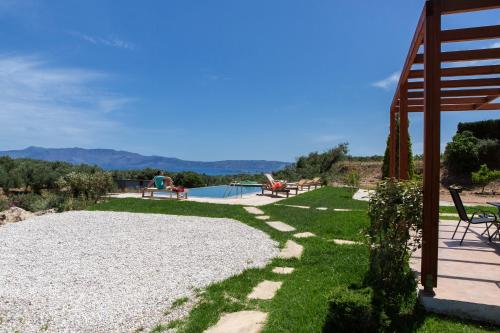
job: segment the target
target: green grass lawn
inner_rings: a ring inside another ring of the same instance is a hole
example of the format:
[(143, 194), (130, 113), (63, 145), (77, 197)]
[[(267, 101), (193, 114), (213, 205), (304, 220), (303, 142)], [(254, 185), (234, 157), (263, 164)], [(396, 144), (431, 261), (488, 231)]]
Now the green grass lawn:
[[(305, 250), (301, 260), (291, 260), (275, 259), (265, 268), (248, 270), (239, 275), (212, 285), (199, 292), (199, 302), (191, 311), (187, 319), (175, 323), (179, 332), (201, 332), (217, 322), (222, 313), (253, 309), (258, 309), (270, 313), (264, 332), (322, 332), (323, 326), (328, 310), (328, 301), (333, 288), (340, 286), (348, 286), (361, 282), (368, 267), (368, 248), (364, 245), (337, 245), (329, 240), (336, 238), (361, 241), (363, 237), (363, 230), (368, 226), (367, 203), (351, 200), (352, 192), (347, 189), (327, 187), (282, 201), (281, 204), (304, 205), (313, 207), (346, 208), (361, 210), (349, 212), (320, 211), (313, 209), (303, 209), (283, 206), (269, 205), (260, 208), (274, 220), (282, 221), (295, 227), (299, 231), (311, 231), (319, 237), (295, 240), (304, 246)], [(113, 199), (94, 206), (90, 210), (102, 210), (233, 218), (265, 232), (282, 245), (288, 240), (292, 238), (290, 233), (281, 233), (269, 227), (262, 221), (256, 219), (245, 211), (242, 206), (210, 204), (184, 201), (154, 201), (138, 199)], [(496, 329), (483, 327), (478, 324), (432, 315), (423, 314), (419, 316), (419, 323), (413, 331), (418, 332), (490, 332)], [(269, 301), (248, 301), (246, 297), (255, 285), (265, 279), (283, 281), (283, 285), (274, 298)], [(278, 266), (294, 267), (295, 271), (290, 275), (278, 275), (271, 272), (272, 268)], [(161, 326), (155, 331), (163, 331)]]

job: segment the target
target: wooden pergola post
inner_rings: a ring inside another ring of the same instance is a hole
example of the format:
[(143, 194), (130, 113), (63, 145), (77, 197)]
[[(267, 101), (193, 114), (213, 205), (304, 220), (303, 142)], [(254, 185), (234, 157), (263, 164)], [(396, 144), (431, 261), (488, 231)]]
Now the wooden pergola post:
[(404, 180), (409, 180), (408, 167), (409, 140), (408, 127), (408, 93), (407, 86), (406, 82), (402, 84), (400, 92), (399, 113), (399, 175), (399, 179)]
[(390, 160), (389, 167), (389, 175), (392, 179), (396, 177), (396, 164), (397, 162), (396, 159), (397, 142), (396, 113), (394, 107), (390, 113), (390, 129), (389, 156)]
[(439, 228), (439, 197), (440, 175), (440, 134), (441, 86), (441, 0), (428, 0), (425, 5), (424, 42), (424, 150), (423, 209), (423, 232), (422, 247), (421, 280), (425, 292), (432, 294), (433, 288), (437, 286), (438, 246)]

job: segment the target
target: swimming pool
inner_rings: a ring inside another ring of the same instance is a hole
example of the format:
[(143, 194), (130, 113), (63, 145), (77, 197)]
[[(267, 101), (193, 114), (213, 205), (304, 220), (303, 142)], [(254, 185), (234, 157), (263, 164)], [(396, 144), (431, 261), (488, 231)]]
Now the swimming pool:
[[(188, 193), (190, 197), (220, 198), (224, 198), (225, 193), (226, 197), (233, 198), (241, 195), (240, 191), (243, 190), (243, 195), (253, 194), (261, 192), (261, 187), (231, 187), (231, 189), (226, 185), (220, 185), (218, 186), (214, 186), (195, 188), (188, 189)], [(239, 191), (236, 193), (236, 189)]]

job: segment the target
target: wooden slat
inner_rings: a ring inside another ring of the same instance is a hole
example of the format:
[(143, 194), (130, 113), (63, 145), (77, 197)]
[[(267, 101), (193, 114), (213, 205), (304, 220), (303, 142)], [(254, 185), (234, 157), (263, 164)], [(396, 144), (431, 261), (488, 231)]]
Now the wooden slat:
[[(457, 98), (441, 98), (441, 105), (452, 104), (482, 104), (487, 102), (487, 101), (486, 97), (461, 97)], [(413, 106), (420, 106), (424, 105), (424, 100), (421, 98), (417, 99), (409, 99), (408, 101), (408, 105)]]
[(409, 179), (408, 170), (409, 139), (408, 127), (409, 127), (408, 115), (408, 111), (407, 109), (408, 105), (407, 90), (406, 83), (401, 86), (399, 106), (399, 173), (399, 179), (405, 180)]
[(442, 14), (452, 14), (457, 13), (468, 12), (491, 9), (500, 8), (500, 4), (498, 0), (442, 0)]
[(500, 25), (495, 25), (493, 26), (486, 26), (467, 28), (459, 29), (443, 30), (441, 34), (441, 42), (460, 42), (478, 40), (493, 39), (500, 38)]
[(399, 91), (403, 83), (407, 81), (408, 76), (415, 58), (418, 52), (419, 48), (423, 41), (423, 31), (425, 20), (425, 5), (422, 11), (416, 28), (410, 46), (398, 83), (391, 105), (391, 110), (396, 103), (396, 102), (399, 97)]
[[(442, 90), (441, 93), (442, 97), (458, 97), (479, 96), (489, 96), (491, 95), (496, 96), (500, 96), (500, 88), (482, 88), (480, 89), (472, 89), (450, 90)], [(412, 91), (408, 93), (408, 98), (423, 98), (423, 91)]]
[[(500, 78), (483, 78), (479, 79), (474, 79), (452, 80), (442, 80), (440, 85), (444, 88), (449, 88), (472, 87), (479, 87), (496, 86), (500, 86)], [(423, 89), (424, 85), (424, 81), (417, 81), (413, 82), (408, 82), (408, 89), (412, 90), (419, 89)]]
[(490, 104), (485, 104), (478, 108), (477, 110), (499, 110), (500, 112), (500, 103), (488, 103)]
[[(500, 74), (500, 65), (489, 65), (485, 66), (477, 66), (463, 67), (441, 68), (441, 77), (464, 76), (489, 75)], [(411, 70), (408, 77), (410, 79), (423, 78), (423, 70)]]
[[(462, 111), (469, 111), (496, 110), (500, 110), (500, 103), (490, 103), (482, 105), (477, 104), (473, 104), (451, 105), (445, 105), (441, 106), (441, 112)], [(408, 112), (423, 112), (424, 109), (423, 106), (408, 106)]]
[[(443, 62), (455, 62), (464, 61), (485, 60), (500, 59), (500, 48), (491, 48), (487, 49), (467, 50), (459, 51), (455, 51), (443, 52), (441, 60)], [(417, 54), (414, 63), (417, 64), (423, 64), (423, 54)]]

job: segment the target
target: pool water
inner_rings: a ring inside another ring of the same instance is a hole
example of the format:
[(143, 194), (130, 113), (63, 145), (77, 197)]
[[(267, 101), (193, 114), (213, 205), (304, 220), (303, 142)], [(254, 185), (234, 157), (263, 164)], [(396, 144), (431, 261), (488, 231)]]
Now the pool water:
[[(226, 197), (233, 198), (241, 195), (239, 191), (243, 190), (243, 195), (246, 195), (261, 192), (261, 189), (257, 187), (246, 187), (240, 188), (232, 187), (228, 190), (229, 186), (223, 185), (214, 186), (195, 188), (188, 189), (188, 195), (191, 197), (219, 198), (224, 198), (224, 194), (226, 194)], [(238, 191), (236, 194), (236, 189)]]

